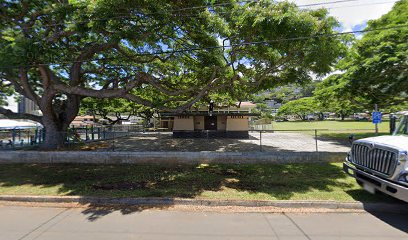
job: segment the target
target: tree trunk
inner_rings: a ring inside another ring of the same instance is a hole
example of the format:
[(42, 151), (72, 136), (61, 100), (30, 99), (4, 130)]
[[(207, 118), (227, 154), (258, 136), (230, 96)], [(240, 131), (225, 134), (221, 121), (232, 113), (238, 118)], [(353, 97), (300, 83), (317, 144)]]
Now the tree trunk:
[(53, 96), (47, 98), (43, 98), (43, 103), (40, 107), (43, 114), (42, 121), (45, 131), (45, 137), (44, 141), (40, 147), (45, 150), (54, 150), (63, 148), (64, 146), (68, 131), (69, 126), (74, 119), (78, 115), (79, 107), (80, 97), (72, 95), (68, 95), (67, 100), (62, 103), (60, 107), (55, 107), (52, 103)]
[[(44, 121), (45, 137), (44, 141), (41, 146), (41, 149), (47, 150), (51, 150), (60, 149), (64, 146), (66, 137), (67, 135), (68, 128), (65, 124), (61, 124), (50, 120), (48, 121)], [(62, 126), (65, 125), (65, 127)]]
[(345, 113), (341, 111), (340, 114), (342, 122), (345, 118), (346, 114)]

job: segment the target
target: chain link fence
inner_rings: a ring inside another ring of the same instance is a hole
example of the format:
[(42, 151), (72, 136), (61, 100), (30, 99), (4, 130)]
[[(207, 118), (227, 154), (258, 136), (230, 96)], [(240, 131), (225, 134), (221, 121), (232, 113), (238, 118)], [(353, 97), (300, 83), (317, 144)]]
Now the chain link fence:
[[(100, 141), (115, 140), (115, 138), (126, 137), (130, 136), (134, 133), (144, 131), (142, 125), (117, 125), (115, 126), (95, 126), (75, 127), (69, 128), (67, 132), (59, 132), (65, 136), (66, 147), (69, 148), (82, 144)], [(27, 128), (25, 129), (6, 129), (0, 130), (0, 150), (34, 149), (44, 142), (46, 131), (41, 128)]]
[(38, 128), (29, 128), (25, 129), (12, 129), (0, 130), (0, 149), (12, 149), (25, 147), (30, 146), (34, 146), (39, 144), (43, 141), (44, 137), (44, 132), (42, 129)]
[[(260, 125), (251, 128), (248, 133), (249, 138), (228, 138), (218, 137), (209, 131), (205, 134), (192, 134), (186, 137), (178, 138), (173, 137), (173, 132), (164, 130), (160, 131), (143, 128), (141, 125), (116, 125), (118, 126), (86, 127), (70, 128), (69, 131), (64, 133), (66, 137), (66, 150), (119, 151), (160, 151), (164, 152), (169, 151), (195, 152), (200, 151), (229, 152), (272, 152), (277, 151), (300, 152), (345, 152), (349, 151), (352, 140), (365, 137), (374, 136), (374, 129), (325, 129), (273, 130), (267, 125)], [(41, 129), (15, 129), (13, 130), (4, 130), (0, 132), (0, 150), (27, 149), (34, 148), (43, 142), (46, 133)]]

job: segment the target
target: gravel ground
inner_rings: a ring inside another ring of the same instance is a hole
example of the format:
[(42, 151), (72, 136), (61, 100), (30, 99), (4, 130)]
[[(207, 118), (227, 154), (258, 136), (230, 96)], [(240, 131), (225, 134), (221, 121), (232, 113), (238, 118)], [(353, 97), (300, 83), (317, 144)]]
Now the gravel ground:
[(119, 138), (118, 139), (93, 143), (90, 145), (100, 146), (100, 150), (105, 150), (108, 148), (114, 148), (115, 151), (191, 151), (193, 152), (200, 151), (237, 152), (272, 151), (307, 152), (313, 152), (317, 150), (321, 152), (349, 152), (349, 145), (347, 141), (326, 139), (321, 138), (317, 140), (312, 135), (290, 132), (262, 133), (262, 137), (258, 132), (250, 132), (250, 139), (214, 139), (192, 138), (173, 138), (171, 132), (153, 133), (145, 132), (147, 133), (137, 133), (132, 136)]

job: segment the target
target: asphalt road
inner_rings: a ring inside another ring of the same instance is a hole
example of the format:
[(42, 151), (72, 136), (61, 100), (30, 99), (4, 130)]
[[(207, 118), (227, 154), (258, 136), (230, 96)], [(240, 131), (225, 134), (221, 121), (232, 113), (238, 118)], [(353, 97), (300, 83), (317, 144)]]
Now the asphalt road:
[(277, 239), (299, 240), (316, 239), (328, 240), (333, 239), (390, 239), (394, 240), (408, 239), (408, 220), (407, 216), (392, 214), (352, 213), (311, 213), (307, 214), (293, 213), (282, 214), (256, 213), (225, 213), (154, 210), (134, 211), (107, 209), (53, 208), (33, 207), (0, 206), (0, 240), (42, 239), (57, 240), (128, 239), (266, 239), (270, 240)]

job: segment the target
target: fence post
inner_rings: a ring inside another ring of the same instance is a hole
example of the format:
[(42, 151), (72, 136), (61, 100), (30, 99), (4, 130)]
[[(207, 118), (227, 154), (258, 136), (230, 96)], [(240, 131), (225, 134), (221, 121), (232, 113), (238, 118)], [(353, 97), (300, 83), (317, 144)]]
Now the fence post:
[(12, 135), (12, 143), (14, 146), (15, 142), (16, 134), (16, 130), (14, 129), (13, 128), (11, 133)]
[(95, 126), (91, 125), (91, 139), (94, 140), (94, 127)]
[(260, 137), (259, 136), (260, 141), (259, 139), (260, 143), (260, 152), (262, 152), (263, 151), (262, 146), (262, 131), (258, 132), (261, 134), (259, 135)]
[(113, 137), (112, 135), (113, 140), (112, 147), (112, 151), (115, 151), (115, 131), (111, 132), (113, 133)]
[(391, 114), (390, 119), (390, 134), (394, 134), (393, 133), (396, 128), (396, 123), (397, 117), (395, 115)]
[(45, 140), (46, 134), (46, 129), (44, 128), (42, 132), (42, 142), (46, 141)]
[(38, 126), (35, 130), (34, 135), (34, 139), (35, 143), (38, 143), (39, 142), (38, 137)]
[(317, 129), (315, 129), (315, 140), (316, 148), (316, 152), (318, 152), (318, 142)]

